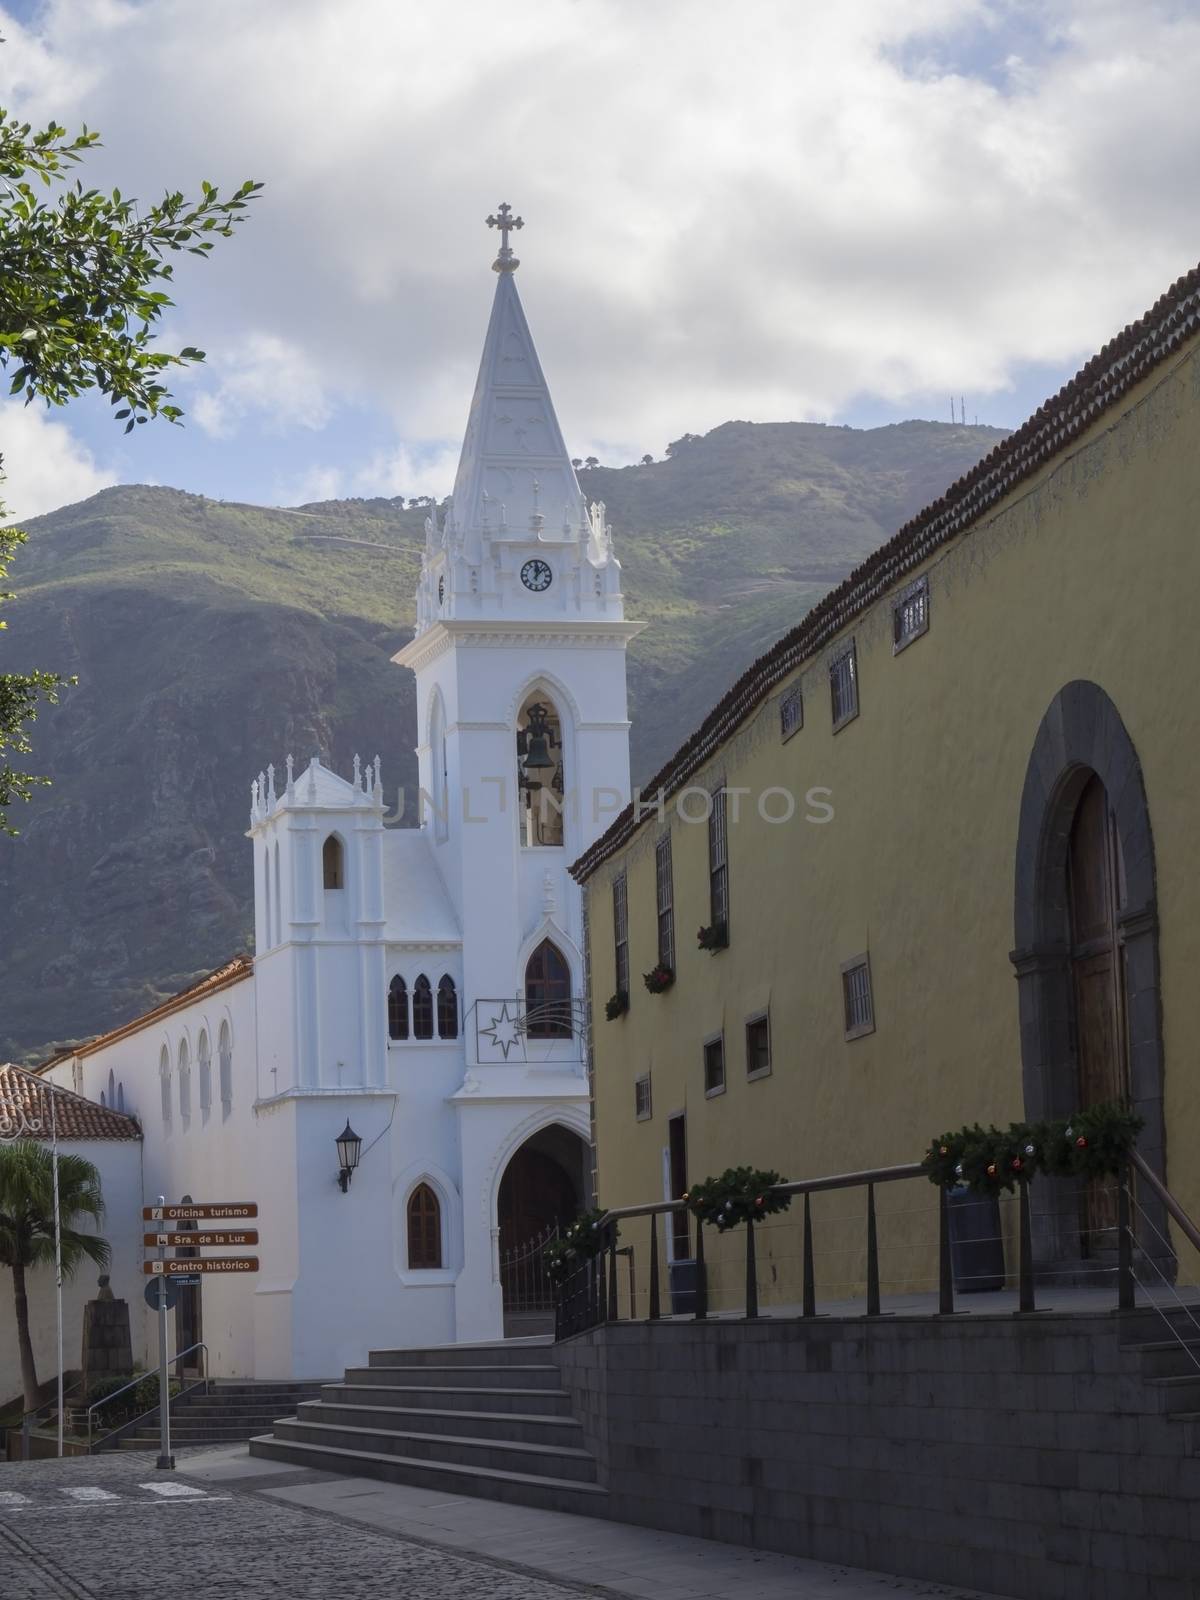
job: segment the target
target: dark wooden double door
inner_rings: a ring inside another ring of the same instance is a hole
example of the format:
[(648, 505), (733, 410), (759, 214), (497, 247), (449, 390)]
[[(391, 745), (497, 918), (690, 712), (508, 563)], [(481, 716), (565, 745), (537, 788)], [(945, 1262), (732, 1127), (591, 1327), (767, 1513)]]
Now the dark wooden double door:
[[(1129, 1099), (1128, 1049), (1124, 999), (1124, 974), (1118, 920), (1123, 894), (1121, 853), (1109, 798), (1102, 781), (1093, 774), (1079, 797), (1070, 832), (1067, 885), (1070, 917), (1070, 961), (1077, 1085), (1076, 1105), (1080, 1108)], [(1117, 1218), (1116, 1191), (1111, 1181), (1087, 1183), (1079, 1197), (1082, 1253), (1089, 1257), (1115, 1250)]]

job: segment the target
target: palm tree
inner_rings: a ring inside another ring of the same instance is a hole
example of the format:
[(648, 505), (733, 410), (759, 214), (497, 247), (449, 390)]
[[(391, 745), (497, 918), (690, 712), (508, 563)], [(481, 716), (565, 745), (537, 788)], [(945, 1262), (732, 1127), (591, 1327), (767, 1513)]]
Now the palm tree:
[[(29, 1325), (26, 1277), (28, 1270), (55, 1265), (53, 1159), (47, 1146), (28, 1139), (0, 1145), (0, 1263), (12, 1272), (16, 1323), (26, 1412), (35, 1410), (39, 1403), (39, 1388)], [(110, 1262), (109, 1244), (94, 1233), (79, 1232), (73, 1224), (86, 1218), (99, 1224), (105, 1213), (99, 1172), (91, 1162), (76, 1154), (59, 1154), (58, 1173), (61, 1255), (64, 1276), (72, 1275), (85, 1258), (104, 1269)]]

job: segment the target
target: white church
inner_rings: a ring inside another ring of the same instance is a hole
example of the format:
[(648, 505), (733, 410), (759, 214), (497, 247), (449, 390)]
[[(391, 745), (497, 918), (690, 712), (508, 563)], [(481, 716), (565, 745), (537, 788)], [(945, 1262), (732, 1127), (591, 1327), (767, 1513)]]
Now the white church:
[[(517, 291), (510, 231), (522, 225), (505, 205), (489, 223), (501, 229), (496, 291), (451, 503), (428, 519), (413, 638), (394, 660), (416, 676), (421, 825), (390, 825), (378, 759), (339, 775), (317, 761), (269, 767), (253, 782), (249, 831), (255, 886), (255, 957), (235, 960), (180, 996), (48, 1065), (44, 1078), (141, 1123), (141, 1192), (114, 1194), (104, 1230), (113, 1247), (113, 1289), (130, 1302), (149, 1349), (150, 1312), (142, 1323), (142, 1204), (184, 1200), (257, 1204), (257, 1273), (205, 1277), (180, 1293), (175, 1348), (203, 1339), (216, 1376), (332, 1377), (373, 1347), (497, 1338), (521, 1322), (501, 1262), (590, 1200), (585, 944), (581, 898), (567, 868), (629, 799), (626, 647), (641, 625), (624, 620), (620, 573), (602, 506), (589, 507), (575, 477)], [(360, 1141), (340, 1152), (340, 1134)]]

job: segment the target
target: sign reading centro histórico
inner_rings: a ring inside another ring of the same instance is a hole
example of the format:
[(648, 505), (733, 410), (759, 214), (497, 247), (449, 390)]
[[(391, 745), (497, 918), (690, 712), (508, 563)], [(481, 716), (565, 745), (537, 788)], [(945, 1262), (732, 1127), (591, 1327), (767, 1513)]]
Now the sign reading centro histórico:
[(234, 1222), (258, 1217), (257, 1203), (193, 1204), (150, 1206), (143, 1207), (143, 1221), (170, 1222), (201, 1220)]
[(251, 1273), (259, 1271), (258, 1257), (209, 1257), (202, 1258), (144, 1261), (143, 1274), (170, 1278), (189, 1277), (194, 1274), (214, 1274)]

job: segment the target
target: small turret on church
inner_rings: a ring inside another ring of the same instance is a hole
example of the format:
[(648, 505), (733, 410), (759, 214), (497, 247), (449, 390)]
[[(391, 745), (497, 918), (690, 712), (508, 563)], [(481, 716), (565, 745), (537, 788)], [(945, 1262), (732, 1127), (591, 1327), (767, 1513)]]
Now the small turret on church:
[(316, 755), (299, 774), (290, 755), (281, 785), (272, 766), (252, 782), (249, 836), (254, 843), (256, 975), (271, 1017), (266, 1061), (260, 1051), (260, 1094), (268, 1097), (288, 1089), (382, 1083), (386, 1075), (386, 1041), (379, 1007), (339, 1003), (335, 997), (382, 992), (384, 910), (382, 858), (383, 796), (379, 757), (365, 767), (356, 755), (350, 779), (341, 777), (322, 765)]

